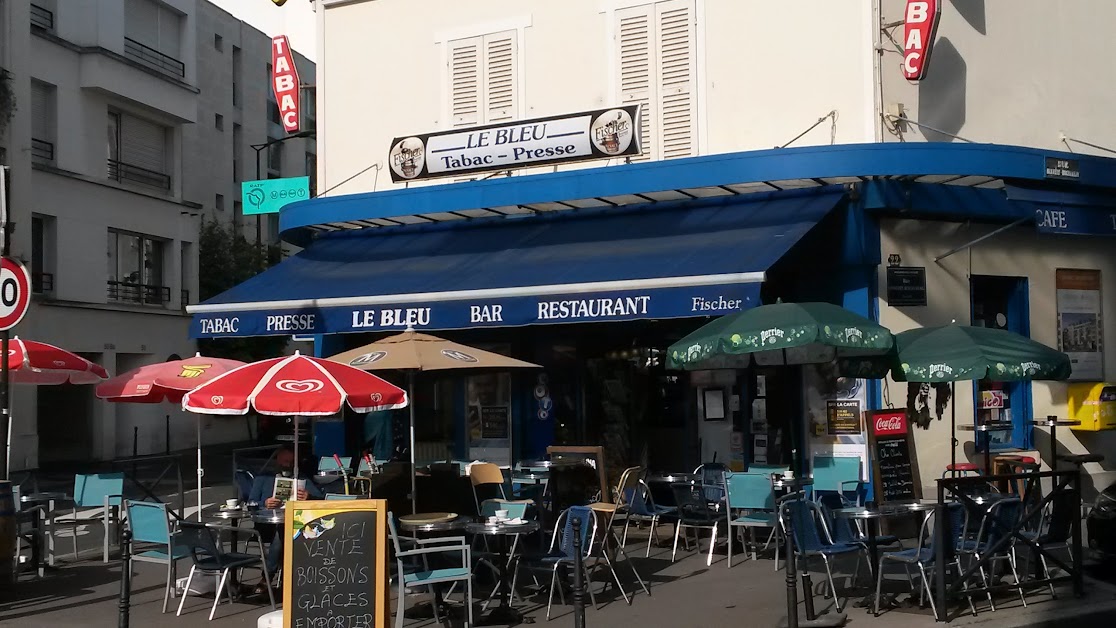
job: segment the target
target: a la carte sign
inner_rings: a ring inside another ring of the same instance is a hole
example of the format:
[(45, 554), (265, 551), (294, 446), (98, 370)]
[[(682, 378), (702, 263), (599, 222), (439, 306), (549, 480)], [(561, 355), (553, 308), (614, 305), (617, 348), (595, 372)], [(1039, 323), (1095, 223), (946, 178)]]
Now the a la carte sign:
[(278, 106), (283, 127), (287, 133), (294, 133), (300, 130), (300, 105), (299, 78), (288, 39), (284, 34), (272, 38), (272, 85)]
[(926, 75), (941, 13), (941, 0), (908, 0), (905, 10), (904, 21), (903, 72), (907, 81), (918, 81), (924, 79)]
[(641, 118), (639, 105), (632, 105), (522, 121), (474, 127), (458, 130), (395, 138), (389, 148), (389, 165), (393, 181), (398, 182), (577, 161), (603, 159), (640, 154)]

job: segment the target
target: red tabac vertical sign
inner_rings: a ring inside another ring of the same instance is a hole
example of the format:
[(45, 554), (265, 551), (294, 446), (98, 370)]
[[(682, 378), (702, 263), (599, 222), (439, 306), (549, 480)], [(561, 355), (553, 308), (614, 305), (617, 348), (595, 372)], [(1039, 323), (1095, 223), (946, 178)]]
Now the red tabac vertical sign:
[(919, 81), (926, 76), (941, 11), (941, 0), (907, 0), (904, 18), (904, 55), (903, 70), (905, 78), (910, 81)]
[(272, 64), (273, 68), (272, 85), (278, 105), (283, 126), (287, 133), (298, 133), (300, 126), (300, 104), (299, 79), (292, 52), (290, 48), (288, 39), (284, 34), (272, 38)]

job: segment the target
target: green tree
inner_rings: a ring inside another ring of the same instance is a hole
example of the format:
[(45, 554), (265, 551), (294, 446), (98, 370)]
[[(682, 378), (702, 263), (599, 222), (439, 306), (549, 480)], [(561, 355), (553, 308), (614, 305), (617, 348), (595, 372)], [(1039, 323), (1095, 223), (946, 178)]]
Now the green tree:
[(6, 70), (0, 67), (0, 134), (2, 134), (6, 128), (16, 110), (16, 102), (13, 88), (12, 87), (12, 75)]
[[(214, 220), (202, 221), (199, 237), (199, 293), (202, 301), (209, 299), (247, 280), (279, 262), (281, 258), (281, 250), (279, 246), (258, 245), (249, 241), (237, 230), (228, 225)], [(197, 343), (203, 355), (233, 359), (249, 362), (278, 356), (283, 352), (289, 339), (285, 336), (203, 339)]]

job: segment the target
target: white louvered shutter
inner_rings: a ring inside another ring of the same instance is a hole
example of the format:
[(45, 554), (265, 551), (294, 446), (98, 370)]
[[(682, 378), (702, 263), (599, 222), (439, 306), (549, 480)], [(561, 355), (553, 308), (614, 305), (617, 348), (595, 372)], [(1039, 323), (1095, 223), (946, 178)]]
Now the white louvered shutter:
[(31, 81), (31, 90), (32, 139), (54, 143), (55, 134), (54, 95), (54, 90), (52, 86), (38, 81)]
[(121, 161), (127, 164), (160, 173), (166, 173), (166, 129), (160, 125), (133, 117), (124, 115), (122, 119), (121, 140)]
[(642, 155), (633, 157), (632, 161), (645, 161), (657, 158), (658, 136), (655, 75), (654, 66), (655, 35), (654, 20), (655, 12), (652, 4), (617, 11), (617, 75), (619, 83), (619, 97), (621, 105), (641, 104), (641, 135)]
[(694, 12), (692, 0), (672, 0), (656, 4), (657, 49), (656, 78), (658, 92), (657, 115), (658, 144), (656, 158), (666, 159), (696, 155), (696, 126), (695, 122), (696, 102), (695, 69), (696, 45)]
[(484, 70), (482, 74), (484, 113), (483, 123), (487, 124), (513, 120), (518, 117), (518, 68), (517, 39), (515, 30), (488, 35), (483, 38)]
[(481, 71), (481, 49), (483, 42), (481, 36), (449, 42), (450, 49), (448, 61), (450, 126), (454, 128), (473, 126), (481, 123), (481, 93), (480, 89)]

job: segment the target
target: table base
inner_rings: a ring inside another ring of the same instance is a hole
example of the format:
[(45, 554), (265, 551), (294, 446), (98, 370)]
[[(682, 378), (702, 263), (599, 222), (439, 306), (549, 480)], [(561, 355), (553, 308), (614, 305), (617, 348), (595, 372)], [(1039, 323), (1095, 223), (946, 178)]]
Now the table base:
[(503, 626), (519, 624), (523, 622), (523, 614), (510, 606), (499, 606), (477, 620), (477, 626)]

